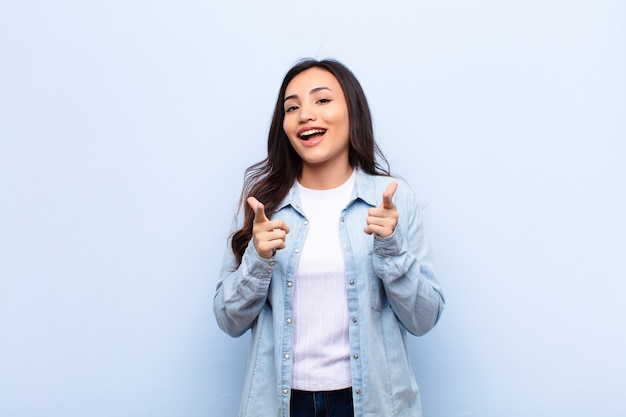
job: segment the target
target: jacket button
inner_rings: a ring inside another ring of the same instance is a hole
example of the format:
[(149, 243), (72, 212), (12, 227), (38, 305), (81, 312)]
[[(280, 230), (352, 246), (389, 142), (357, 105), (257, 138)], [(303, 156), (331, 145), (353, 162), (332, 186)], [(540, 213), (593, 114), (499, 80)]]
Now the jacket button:
[(286, 388), (284, 389), (283, 390), (283, 394), (288, 394), (289, 390)]
[(358, 354), (354, 354), (353, 357), (355, 360), (359, 358), (359, 355)]
[(289, 359), (290, 357), (290, 355), (289, 354), (285, 354), (284, 357), (285, 359)]
[(297, 247), (294, 251), (295, 253), (299, 253), (300, 251)]
[(362, 390), (358, 389), (354, 392), (358, 395), (361, 395), (361, 391)]
[(349, 283), (351, 286), (355, 285), (355, 281), (354, 280), (350, 280)]
[(291, 318), (287, 318), (286, 321), (289, 325), (290, 324), (292, 323), (292, 319)]
[(287, 281), (287, 286), (290, 287), (294, 286), (293, 285), (293, 284), (290, 280), (288, 283)]

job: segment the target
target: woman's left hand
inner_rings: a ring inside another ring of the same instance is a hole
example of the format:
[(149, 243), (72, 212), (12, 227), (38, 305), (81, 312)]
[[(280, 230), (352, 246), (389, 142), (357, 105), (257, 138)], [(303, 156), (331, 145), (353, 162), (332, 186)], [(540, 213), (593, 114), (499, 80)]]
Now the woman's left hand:
[(383, 194), (383, 201), (380, 207), (369, 209), (367, 220), (366, 218), (367, 225), (364, 229), (365, 233), (370, 234), (374, 233), (381, 237), (387, 237), (391, 235), (395, 229), (398, 221), (398, 215), (395, 204), (393, 203), (392, 199), (398, 187), (398, 183), (394, 181), (389, 184)]

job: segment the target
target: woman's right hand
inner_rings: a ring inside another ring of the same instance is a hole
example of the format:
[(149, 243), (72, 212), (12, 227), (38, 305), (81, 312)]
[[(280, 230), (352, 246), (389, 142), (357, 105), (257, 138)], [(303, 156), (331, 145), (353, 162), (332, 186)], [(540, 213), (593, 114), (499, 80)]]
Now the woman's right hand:
[(284, 221), (280, 220), (269, 220), (265, 214), (264, 209), (264, 205), (255, 198), (251, 196), (246, 200), (249, 206), (251, 207), (255, 214), (252, 231), (253, 235), (253, 243), (258, 254), (262, 257), (267, 259), (272, 257), (276, 250), (285, 248), (285, 238), (290, 229)]

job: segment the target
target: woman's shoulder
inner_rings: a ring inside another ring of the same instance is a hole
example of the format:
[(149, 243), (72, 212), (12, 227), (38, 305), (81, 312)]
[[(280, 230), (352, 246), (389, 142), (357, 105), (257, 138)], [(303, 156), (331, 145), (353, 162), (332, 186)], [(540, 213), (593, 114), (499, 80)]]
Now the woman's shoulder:
[(400, 204), (405, 205), (413, 206), (417, 205), (417, 197), (415, 192), (410, 185), (407, 180), (397, 175), (374, 175), (366, 174), (373, 186), (375, 195), (377, 202), (377, 206), (382, 200), (382, 195), (390, 184), (393, 182), (399, 183), (394, 195), (393, 200), (396, 205)]

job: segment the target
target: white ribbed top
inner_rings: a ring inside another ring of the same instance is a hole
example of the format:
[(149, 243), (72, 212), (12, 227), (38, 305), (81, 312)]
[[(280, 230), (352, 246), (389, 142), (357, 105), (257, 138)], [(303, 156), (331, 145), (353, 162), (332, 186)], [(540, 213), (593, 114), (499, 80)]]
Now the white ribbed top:
[(350, 350), (348, 328), (349, 322), (345, 281), (345, 264), (339, 238), (338, 226), (341, 212), (348, 203), (356, 178), (356, 170), (348, 181), (339, 187), (328, 190), (312, 190), (298, 184), (302, 208), (309, 222), (307, 235), (296, 272), (294, 291), (294, 316), (293, 321), (295, 338), (293, 360), (292, 387), (299, 390), (318, 391), (342, 389), (351, 386)]

